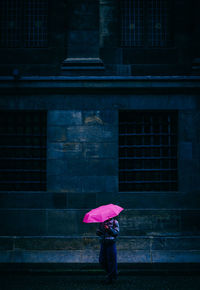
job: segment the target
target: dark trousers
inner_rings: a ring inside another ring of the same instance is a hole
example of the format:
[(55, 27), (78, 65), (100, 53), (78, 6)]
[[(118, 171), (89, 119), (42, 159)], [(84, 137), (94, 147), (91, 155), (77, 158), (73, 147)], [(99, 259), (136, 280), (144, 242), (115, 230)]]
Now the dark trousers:
[(109, 280), (116, 279), (117, 275), (117, 258), (116, 243), (113, 243), (107, 244), (107, 242), (102, 242), (101, 245), (100, 253), (99, 258), (99, 262), (103, 268), (106, 272), (107, 273), (107, 277)]

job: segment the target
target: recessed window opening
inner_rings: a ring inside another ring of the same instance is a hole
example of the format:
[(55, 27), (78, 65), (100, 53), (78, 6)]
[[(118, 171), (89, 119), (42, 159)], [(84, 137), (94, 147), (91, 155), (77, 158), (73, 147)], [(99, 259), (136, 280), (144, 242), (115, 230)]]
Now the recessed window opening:
[(43, 47), (47, 47), (48, 43), (48, 0), (0, 0), (0, 47), (9, 47), (14, 48), (21, 47), (34, 48)]
[(124, 110), (119, 112), (119, 192), (144, 191), (177, 191), (178, 184), (177, 181), (177, 112), (157, 111), (140, 111)]
[(46, 112), (42, 111), (0, 111), (0, 190), (11, 191), (42, 191), (46, 190)]
[(164, 47), (168, 47), (171, 45), (171, 41), (170, 4), (170, 0), (121, 0), (121, 46), (128, 47), (157, 47), (159, 48)]

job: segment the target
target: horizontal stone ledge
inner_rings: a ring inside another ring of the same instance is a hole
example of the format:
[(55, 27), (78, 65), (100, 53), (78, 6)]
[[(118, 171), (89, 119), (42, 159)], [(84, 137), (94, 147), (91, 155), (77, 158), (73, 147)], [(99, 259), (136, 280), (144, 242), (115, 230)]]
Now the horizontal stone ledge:
[[(67, 263), (79, 264), (86, 263), (93, 263), (98, 264), (99, 250), (80, 250), (72, 251), (74, 250), (62, 251), (22, 251), (16, 250), (14, 251), (0, 251), (0, 263), (62, 263), (60, 264)], [(153, 252), (141, 250), (134, 251), (126, 250), (118, 251), (118, 263), (137, 264), (158, 264), (167, 263), (171, 264), (176, 263), (196, 263), (200, 264), (200, 251), (153, 251)]]
[[(26, 251), (16, 250), (14, 251), (0, 251), (0, 263), (98, 263), (99, 254), (99, 250), (79, 250), (57, 251)], [(134, 251), (125, 250), (123, 251), (118, 251), (118, 263), (151, 263), (151, 256), (149, 251), (142, 251), (144, 250)]]
[(132, 77), (117, 77), (113, 76), (107, 77), (94, 77), (90, 76), (76, 77), (59, 76), (33, 77), (23, 77), (23, 76), (16, 80), (12, 77), (0, 77), (0, 89), (32, 89), (83, 89), (121, 89), (153, 89), (166, 88), (170, 89), (195, 88), (200, 88), (200, 76), (147, 76), (142, 77), (138, 76)]
[[(191, 76), (184, 75), (182, 76), (176, 75), (178, 76), (172, 75), (174, 76), (152, 76), (148, 75), (150, 76), (21, 76), (20, 80), (29, 81), (27, 80), (36, 81), (42, 81), (46, 80), (57, 81), (64, 80), (68, 81), (73, 80), (89, 80), (93, 81), (96, 80), (101, 81), (108, 80), (115, 81), (123, 80), (121, 81), (132, 80), (134, 81), (139, 80), (144, 80), (142, 81), (149, 80), (161, 80), (159, 81), (166, 80), (171, 80), (175, 81), (179, 80), (183, 81), (187, 80), (194, 81), (200, 81), (200, 76), (191, 75)], [(13, 76), (0, 76), (0, 81), (8, 81), (13, 80)]]
[[(0, 237), (0, 250), (3, 251), (9, 250), (28, 251), (63, 251), (74, 250), (72, 251), (81, 250), (98, 250), (100, 246), (99, 239), (97, 236), (80, 236), (46, 237), (37, 237), (34, 236), (30, 237)], [(181, 250), (182, 251), (188, 250), (189, 251), (200, 251), (200, 236), (192, 236), (188, 237), (182, 236), (170, 237), (162, 236), (164, 237), (150, 236), (120, 236), (117, 241), (117, 248), (120, 252), (128, 249), (134, 251), (140, 250), (151, 251), (161, 251), (163, 254), (163, 251)]]
[[(79, 239), (83, 239), (88, 238), (95, 239), (99, 238), (95, 235), (89, 234), (80, 234), (75, 235), (42, 235), (44, 236), (38, 235), (22, 235), (16, 236), (18, 235), (2, 235), (0, 236), (0, 240), (3, 239), (30, 239), (34, 238), (39, 239), (53, 239), (57, 238), (62, 239), (72, 239), (70, 238)], [(138, 238), (136, 239), (144, 238), (149, 239), (156, 238), (161, 239), (159, 238), (173, 239), (182, 238), (189, 239), (193, 239), (195, 238), (200, 239), (200, 235), (192, 235), (194, 234), (189, 235), (179, 234), (180, 233), (175, 234), (165, 233), (167, 234), (163, 234), (157, 233), (159, 234), (154, 233), (156, 234), (144, 235), (139, 235), (141, 236), (135, 235), (121, 235), (118, 237), (118, 241), (120, 239), (127, 239)], [(89, 224), (92, 225), (92, 223)]]
[(200, 251), (198, 250), (185, 251), (179, 250), (180, 251), (176, 250), (176, 251), (171, 250), (169, 251), (153, 251), (151, 252), (152, 258), (152, 262), (155, 263), (200, 263)]
[[(19, 263), (4, 263), (0, 263), (0, 269), (1, 273), (7, 273), (11, 272), (16, 274), (17, 273), (29, 274), (38, 273), (43, 273), (46, 275), (51, 275), (56, 273), (61, 274), (72, 276), (79, 275), (79, 278), (84, 277), (89, 274), (90, 278), (96, 279), (98, 275), (104, 275), (104, 272), (99, 263)], [(188, 275), (200, 273), (200, 263), (118, 263), (119, 275), (122, 276), (142, 274), (154, 274), (158, 275), (162, 274), (166, 275), (166, 270), (168, 274), (171, 274)]]

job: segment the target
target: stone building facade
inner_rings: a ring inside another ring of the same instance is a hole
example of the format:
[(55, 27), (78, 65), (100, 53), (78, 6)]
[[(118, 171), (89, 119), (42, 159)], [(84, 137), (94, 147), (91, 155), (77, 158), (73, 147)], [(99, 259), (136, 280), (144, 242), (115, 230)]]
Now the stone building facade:
[(89, 210), (102, 204), (115, 203), (125, 208), (119, 218), (121, 231), (118, 243), (119, 263), (142, 263), (150, 265), (172, 263), (199, 263), (200, 259), (200, 178), (200, 103), (199, 99), (200, 85), (199, 65), (200, 57), (200, 22), (199, 18), (200, 4), (194, 1), (180, 0), (134, 0), (77, 0), (9, 1), (1, 3), (0, 85), (0, 153), (0, 263), (98, 263), (99, 244), (96, 235), (96, 224), (82, 224), (83, 215)]

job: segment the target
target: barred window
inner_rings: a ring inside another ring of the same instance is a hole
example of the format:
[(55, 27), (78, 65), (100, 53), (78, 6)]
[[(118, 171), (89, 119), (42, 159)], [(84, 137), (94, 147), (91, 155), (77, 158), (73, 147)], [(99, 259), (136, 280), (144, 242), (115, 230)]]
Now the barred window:
[(177, 113), (164, 111), (160, 112), (154, 111), (139, 111), (125, 110), (119, 112), (119, 192), (144, 191), (176, 191), (178, 186), (177, 181)]
[(130, 47), (167, 47), (171, 45), (170, 10), (170, 0), (121, 0), (121, 46)]
[(10, 47), (12, 48), (23, 47), (39, 48), (37, 47), (47, 47), (48, 43), (48, 0), (0, 0), (0, 47)]
[(46, 190), (46, 112), (42, 111), (0, 111), (0, 190), (13, 191), (42, 191)]

